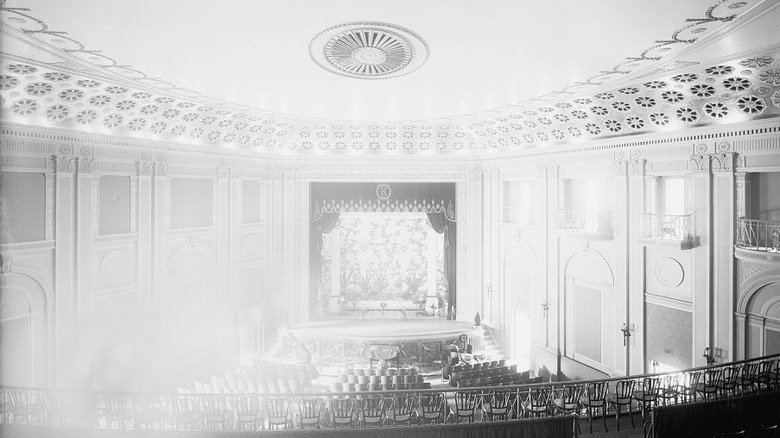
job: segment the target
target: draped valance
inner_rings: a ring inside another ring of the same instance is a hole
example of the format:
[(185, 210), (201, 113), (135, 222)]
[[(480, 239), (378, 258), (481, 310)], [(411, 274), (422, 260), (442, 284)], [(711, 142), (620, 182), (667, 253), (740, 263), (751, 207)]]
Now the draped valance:
[(362, 200), (314, 201), (312, 215), (312, 222), (319, 220), (323, 213), (373, 212), (390, 213), (398, 212), (403, 213), (409, 212), (414, 213), (439, 213), (444, 215), (449, 222), (456, 222), (455, 207), (452, 201), (447, 203), (443, 200), (424, 200), (420, 201), (416, 200), (410, 202), (407, 200), (401, 201), (397, 199), (393, 201), (367, 201)]
[(455, 183), (449, 183), (313, 183), (311, 188), (312, 222), (318, 221), (324, 213), (372, 212), (387, 213), (441, 213), (449, 222), (456, 222)]

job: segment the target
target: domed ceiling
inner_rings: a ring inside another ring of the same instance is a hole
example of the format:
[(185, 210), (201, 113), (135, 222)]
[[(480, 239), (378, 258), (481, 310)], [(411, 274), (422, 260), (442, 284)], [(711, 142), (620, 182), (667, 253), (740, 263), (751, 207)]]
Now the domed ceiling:
[(9, 0), (0, 2), (0, 100), (2, 121), (181, 143), (254, 150), (272, 154), (325, 153), (389, 154), (496, 154), (611, 137), (676, 130), (780, 116), (780, 2), (769, 0), (667, 0), (654, 2), (600, 1), (526, 2), (410, 1), (262, 1), (114, 2), (94, 0)]

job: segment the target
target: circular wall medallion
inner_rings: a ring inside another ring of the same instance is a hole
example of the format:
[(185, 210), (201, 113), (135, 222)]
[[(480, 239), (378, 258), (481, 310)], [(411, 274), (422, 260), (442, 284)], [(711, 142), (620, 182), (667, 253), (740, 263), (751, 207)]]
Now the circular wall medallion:
[(319, 33), (310, 44), (310, 54), (315, 62), (328, 71), (349, 77), (365, 79), (383, 79), (401, 76), (417, 69), (427, 60), (429, 51), (427, 44), (419, 35), (408, 29), (392, 24), (376, 22), (359, 22), (334, 26)]
[(676, 259), (669, 257), (665, 257), (657, 263), (655, 272), (657, 280), (664, 286), (670, 288), (674, 288), (680, 286), (684, 280), (685, 274), (683, 266)]

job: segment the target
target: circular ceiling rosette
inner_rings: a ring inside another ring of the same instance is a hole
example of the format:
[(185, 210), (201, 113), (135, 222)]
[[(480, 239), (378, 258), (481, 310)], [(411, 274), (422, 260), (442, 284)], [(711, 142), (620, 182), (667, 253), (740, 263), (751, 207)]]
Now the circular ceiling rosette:
[(345, 76), (363, 79), (385, 79), (407, 74), (419, 68), (428, 58), (428, 46), (422, 38), (411, 30), (395, 25), (376, 22), (361, 22), (340, 25), (329, 28), (318, 34), (310, 44), (310, 53), (315, 62), (328, 71)]

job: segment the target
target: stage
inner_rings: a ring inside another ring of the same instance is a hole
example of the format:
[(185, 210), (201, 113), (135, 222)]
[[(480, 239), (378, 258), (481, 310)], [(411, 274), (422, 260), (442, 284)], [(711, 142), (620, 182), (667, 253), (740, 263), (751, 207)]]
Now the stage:
[(469, 344), (481, 347), (485, 330), (468, 322), (441, 320), (412, 319), (408, 320), (371, 318), (366, 320), (345, 319), (341, 320), (330, 320), (298, 324), (280, 330), (280, 335), (284, 350), (291, 352), (299, 358), (317, 365), (334, 364), (363, 364), (372, 359), (391, 359), (398, 363), (429, 365), (440, 360), (445, 344), (454, 343), (462, 348)]

